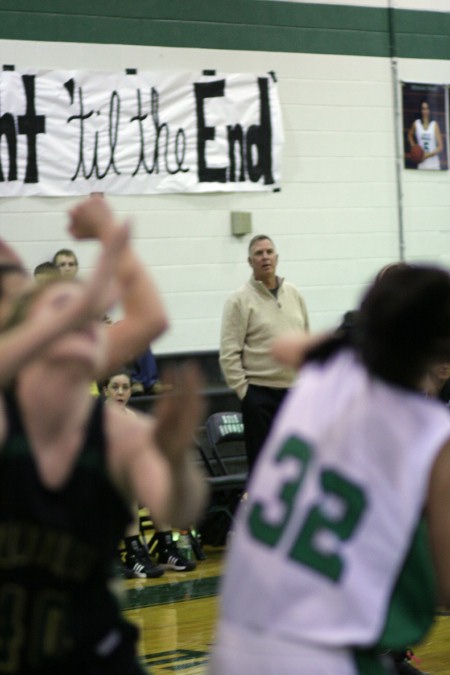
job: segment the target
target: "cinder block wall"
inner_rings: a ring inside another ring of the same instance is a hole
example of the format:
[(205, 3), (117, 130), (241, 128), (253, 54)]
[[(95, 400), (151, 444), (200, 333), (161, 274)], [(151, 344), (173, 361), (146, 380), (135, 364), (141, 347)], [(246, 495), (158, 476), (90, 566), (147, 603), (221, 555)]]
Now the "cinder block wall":
[[(274, 238), (280, 255), (279, 273), (300, 286), (308, 305), (313, 329), (318, 330), (334, 325), (343, 313), (354, 305), (365, 285), (382, 265), (399, 257), (399, 194), (396, 171), (394, 98), (391, 55), (393, 34), (399, 80), (450, 83), (450, 26), (444, 11), (449, 0), (398, 1), (400, 8), (389, 14), (387, 1), (333, 3), (250, 0), (221, 3), (181, 0), (164, 3), (154, 0), (138, 0), (132, 3), (81, 0), (75, 5), (68, 1), (3, 0), (0, 6), (0, 61), (20, 68), (122, 71), (127, 67), (163, 71), (215, 69), (218, 73), (275, 71), (278, 79), (286, 135), (282, 192), (113, 197), (111, 201), (120, 214), (134, 215), (133, 243), (159, 283), (171, 317), (171, 331), (153, 346), (157, 353), (217, 349), (222, 307), (227, 296), (250, 276), (246, 259), (249, 236), (237, 240), (230, 232), (230, 211), (250, 211), (253, 219), (253, 233), (265, 232)], [(450, 172), (400, 171), (406, 259), (449, 263)], [(30, 270), (69, 242), (65, 229), (65, 212), (74, 200), (59, 198), (0, 199), (0, 234), (15, 246)], [(95, 244), (74, 244), (84, 273), (88, 273), (97, 252)]]

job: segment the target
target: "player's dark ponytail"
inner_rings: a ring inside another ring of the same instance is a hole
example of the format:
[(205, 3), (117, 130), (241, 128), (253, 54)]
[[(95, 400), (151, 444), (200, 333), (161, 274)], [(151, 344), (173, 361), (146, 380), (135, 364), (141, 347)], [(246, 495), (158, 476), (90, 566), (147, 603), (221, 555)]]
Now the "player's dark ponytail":
[(408, 387), (416, 387), (431, 362), (439, 360), (450, 360), (450, 277), (447, 271), (436, 268), (421, 266), (397, 268), (376, 282), (369, 290), (362, 301), (358, 317), (355, 336), (355, 344), (363, 361), (370, 372), (392, 383)]
[(390, 267), (387, 274), (379, 275), (364, 297), (358, 311), (347, 313), (341, 326), (332, 336), (309, 353), (307, 361), (325, 361), (342, 348), (352, 348), (359, 354), (361, 359), (371, 373), (391, 383), (408, 388), (416, 388), (432, 361), (450, 361), (450, 274), (442, 269), (423, 266), (409, 266), (402, 263)]

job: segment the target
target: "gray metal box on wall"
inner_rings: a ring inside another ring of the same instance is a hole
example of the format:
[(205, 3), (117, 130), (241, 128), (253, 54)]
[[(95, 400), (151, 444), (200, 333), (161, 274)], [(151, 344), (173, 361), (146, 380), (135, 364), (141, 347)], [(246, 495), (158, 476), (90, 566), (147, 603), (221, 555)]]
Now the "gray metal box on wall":
[(231, 212), (231, 231), (233, 235), (238, 236), (242, 236), (248, 234), (252, 232), (252, 221), (250, 212)]

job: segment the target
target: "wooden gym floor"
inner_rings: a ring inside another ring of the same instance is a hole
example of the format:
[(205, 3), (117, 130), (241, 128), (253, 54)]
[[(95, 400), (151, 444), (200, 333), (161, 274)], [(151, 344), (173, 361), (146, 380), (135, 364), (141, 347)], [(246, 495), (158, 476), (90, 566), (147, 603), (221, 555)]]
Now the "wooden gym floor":
[(161, 578), (145, 580), (133, 579), (124, 581), (125, 590), (123, 604), (126, 617), (137, 625), (140, 631), (140, 653), (146, 666), (153, 675), (167, 675), (171, 673), (198, 675), (205, 673), (217, 615), (217, 600), (218, 586), (223, 565), (223, 549), (205, 547), (206, 560), (197, 562), (197, 569), (191, 572), (179, 572), (167, 571)]
[[(218, 608), (217, 598), (218, 588), (223, 567), (223, 549), (206, 547), (207, 560), (198, 562), (196, 571), (185, 573), (167, 571), (160, 579), (142, 580), (124, 580), (123, 604), (126, 617), (137, 625), (140, 631), (140, 653), (147, 668), (154, 675), (168, 675), (173, 672), (179, 675), (205, 675), (207, 666), (209, 650), (213, 640)], [(419, 661), (414, 662), (415, 666), (434, 675), (450, 675), (450, 612), (437, 612), (435, 625), (422, 644), (414, 649)]]

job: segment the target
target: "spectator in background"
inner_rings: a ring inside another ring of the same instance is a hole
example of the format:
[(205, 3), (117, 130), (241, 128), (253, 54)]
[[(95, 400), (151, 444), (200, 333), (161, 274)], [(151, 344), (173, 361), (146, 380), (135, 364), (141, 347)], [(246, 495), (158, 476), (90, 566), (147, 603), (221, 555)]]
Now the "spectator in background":
[(266, 235), (257, 235), (250, 242), (248, 252), (248, 262), (253, 271), (250, 280), (227, 300), (223, 312), (220, 347), (220, 364), (226, 381), (242, 402), (242, 409), (247, 457), (250, 471), (254, 466), (261, 447), (267, 437), (274, 417), (286, 393), (293, 383), (296, 371), (275, 362), (270, 351), (274, 338), (288, 331), (309, 331), (309, 322), (305, 302), (296, 287), (276, 274), (278, 256), (272, 239)]
[(134, 359), (129, 365), (130, 372), (132, 379), (132, 391), (133, 395), (148, 395), (154, 393), (153, 390), (154, 385), (159, 381), (159, 374), (157, 364), (154, 356), (150, 348)]
[(128, 365), (132, 380), (132, 395), (156, 395), (172, 390), (169, 384), (161, 382), (156, 360), (152, 351), (149, 347), (147, 350), (137, 357)]
[(450, 361), (441, 361), (431, 365), (424, 380), (423, 387), (424, 393), (428, 396), (437, 398), (448, 406), (450, 406)]
[(67, 280), (74, 279), (78, 273), (79, 266), (77, 257), (73, 250), (66, 248), (64, 248), (57, 251), (53, 257), (52, 262), (59, 270), (62, 277)]
[[(164, 573), (164, 569), (170, 569), (176, 571), (193, 571), (197, 565), (183, 556), (173, 540), (172, 529), (170, 525), (153, 523), (155, 529), (157, 544), (156, 549), (159, 564), (155, 565), (151, 558), (146, 543), (141, 540), (139, 517), (139, 504), (133, 507), (134, 520), (126, 530), (124, 541), (125, 545), (124, 567), (126, 576), (130, 578), (155, 578), (160, 576)], [(135, 412), (127, 407), (132, 391), (132, 378), (128, 369), (122, 368), (108, 377), (103, 386), (103, 394), (108, 402), (120, 406), (128, 415), (135, 416)]]
[[(139, 505), (132, 505), (133, 520), (127, 527), (124, 538), (125, 550), (124, 559), (121, 560), (125, 576), (129, 578), (156, 578), (161, 576), (164, 572), (163, 568), (154, 565), (149, 555), (147, 547), (141, 539), (139, 516)], [(127, 406), (132, 390), (132, 380), (129, 371), (124, 368), (110, 375), (103, 384), (103, 393), (108, 403), (120, 406), (128, 415), (136, 416), (136, 413)]]
[(36, 266), (34, 270), (33, 275), (35, 280), (38, 285), (42, 285), (54, 279), (58, 279), (61, 275), (58, 267), (54, 263), (50, 262), (45, 262)]

